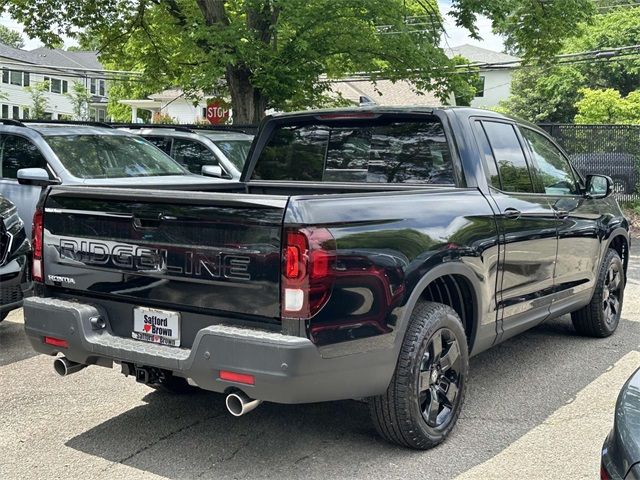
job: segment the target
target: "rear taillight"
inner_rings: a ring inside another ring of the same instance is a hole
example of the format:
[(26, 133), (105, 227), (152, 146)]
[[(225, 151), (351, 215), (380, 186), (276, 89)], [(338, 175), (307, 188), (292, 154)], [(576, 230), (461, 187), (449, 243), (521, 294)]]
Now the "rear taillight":
[(308, 319), (314, 316), (328, 301), (332, 291), (335, 275), (336, 245), (335, 240), (327, 229), (319, 228), (303, 228), (299, 229), (286, 229), (284, 233), (282, 282), (282, 318)]
[(43, 209), (37, 208), (33, 217), (32, 232), (32, 247), (33, 251), (32, 272), (33, 281), (39, 282), (43, 282), (43, 261), (42, 257), (43, 251)]

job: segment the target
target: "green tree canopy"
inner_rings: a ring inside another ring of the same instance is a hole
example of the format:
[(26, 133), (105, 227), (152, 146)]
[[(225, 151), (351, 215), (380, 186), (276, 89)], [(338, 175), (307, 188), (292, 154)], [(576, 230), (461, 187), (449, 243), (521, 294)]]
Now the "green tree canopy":
[(624, 98), (619, 91), (612, 89), (602, 89), (598, 90), (588, 89), (584, 89), (580, 92), (583, 98), (576, 103), (577, 113), (575, 119), (576, 123), (585, 124), (640, 124), (640, 90), (630, 93)]
[[(124, 69), (139, 69), (151, 90), (177, 86), (192, 94), (201, 91), (231, 97), (236, 123), (257, 122), (268, 108), (284, 110), (321, 105), (327, 101), (327, 77), (342, 77), (356, 72), (370, 75), (372, 79), (409, 80), (418, 90), (432, 90), (444, 100), (454, 88), (464, 92), (454, 71), (454, 64), (440, 48), (442, 24), (436, 0), (97, 0), (90, 2), (67, 0), (6, 0), (2, 3), (11, 15), (24, 24), (26, 33), (51, 45), (63, 35), (77, 37), (87, 32), (100, 44), (101, 58)], [(452, 13), (458, 23), (477, 35), (476, 21), (479, 14), (487, 15), (494, 21), (495, 29), (506, 36), (510, 45), (529, 59), (557, 53), (564, 37), (593, 13), (592, 0), (556, 0), (549, 2), (534, 0), (452, 0)]]
[(19, 32), (15, 31), (4, 25), (0, 25), (0, 42), (15, 48), (21, 49), (25, 46), (23, 37)]
[[(630, 55), (611, 58), (603, 57), (561, 65), (555, 64), (520, 69), (515, 75), (512, 85), (512, 95), (504, 105), (507, 112), (531, 121), (572, 122), (577, 112), (576, 104), (582, 97), (580, 90), (585, 89), (614, 89), (624, 96), (640, 88), (640, 60), (636, 52), (630, 51)], [(575, 53), (609, 49), (640, 44), (640, 7), (629, 7), (629, 0), (624, 7), (615, 8), (615, 5), (595, 16), (591, 23), (583, 23), (578, 27), (576, 35), (565, 40), (561, 53)]]

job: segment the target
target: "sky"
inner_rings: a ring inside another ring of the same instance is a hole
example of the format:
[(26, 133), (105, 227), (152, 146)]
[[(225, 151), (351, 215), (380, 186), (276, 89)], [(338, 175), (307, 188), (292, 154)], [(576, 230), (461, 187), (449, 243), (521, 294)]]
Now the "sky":
[[(451, 7), (451, 0), (438, 0), (439, 7), (443, 15), (446, 34), (443, 40), (443, 47), (453, 47), (468, 43), (496, 51), (503, 51), (503, 42), (501, 37), (494, 35), (491, 31), (491, 23), (489, 19), (485, 17), (479, 17), (477, 25), (482, 38), (481, 42), (470, 38), (467, 31), (463, 28), (456, 26), (454, 20), (447, 13)], [(22, 33), (23, 29), (22, 25), (13, 20), (4, 12), (0, 17), (0, 24)], [(28, 39), (24, 34), (25, 49), (30, 50), (42, 46), (42, 43), (37, 40)], [(66, 44), (68, 46), (76, 44), (76, 42), (67, 39)]]
[(451, 1), (445, 0), (439, 0), (438, 4), (443, 17), (446, 34), (443, 39), (443, 46), (455, 47), (464, 44), (470, 44), (500, 52), (504, 51), (504, 45), (501, 37), (492, 33), (491, 22), (487, 17), (479, 16), (477, 22), (477, 26), (482, 40), (478, 41), (469, 37), (467, 30), (461, 27), (457, 27), (453, 18), (447, 14), (451, 8)]

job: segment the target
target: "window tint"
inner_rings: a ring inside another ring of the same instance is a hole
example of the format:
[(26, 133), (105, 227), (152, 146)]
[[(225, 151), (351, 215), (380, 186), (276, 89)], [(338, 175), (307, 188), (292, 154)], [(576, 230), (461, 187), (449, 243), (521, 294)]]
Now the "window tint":
[(480, 121), (475, 121), (474, 125), (477, 141), (480, 148), (480, 152), (484, 159), (485, 170), (490, 184), (498, 188), (501, 188), (501, 183), (497, 167), (493, 153), (484, 129)]
[(171, 137), (145, 137), (144, 138), (151, 143), (169, 155), (171, 152)]
[(307, 181), (388, 183), (454, 184), (454, 175), (451, 157), (442, 126), (436, 118), (421, 122), (389, 122), (379, 121), (377, 125), (357, 124), (284, 126), (277, 128), (258, 160), (253, 175), (254, 179)]
[(6, 135), (3, 139), (2, 148), (1, 177), (17, 179), (17, 171), (23, 168), (46, 168), (47, 162), (35, 145), (27, 139), (19, 136), (11, 135)]
[(174, 141), (174, 151), (173, 158), (193, 173), (201, 174), (202, 166), (207, 165), (218, 165), (218, 160), (209, 149), (199, 142), (195, 141), (175, 138)]
[(483, 126), (490, 144), (493, 155), (498, 166), (503, 190), (510, 192), (521, 192), (530, 193), (534, 191), (530, 175), (525, 156), (515, 130), (513, 126), (509, 124), (496, 122), (484, 121)]
[(573, 195), (579, 192), (575, 179), (568, 162), (563, 156), (559, 149), (550, 141), (542, 135), (535, 131), (527, 128), (521, 128), (522, 134), (536, 161), (538, 177), (546, 194), (553, 195)]

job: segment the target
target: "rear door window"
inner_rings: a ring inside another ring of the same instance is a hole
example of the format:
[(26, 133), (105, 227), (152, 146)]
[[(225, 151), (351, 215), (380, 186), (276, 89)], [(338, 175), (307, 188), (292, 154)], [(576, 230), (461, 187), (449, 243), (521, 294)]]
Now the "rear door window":
[(47, 168), (47, 162), (37, 146), (27, 139), (23, 137), (15, 135), (2, 135), (2, 155), (0, 163), (0, 177), (12, 179), (17, 179), (17, 171), (24, 168)]
[(277, 127), (258, 159), (252, 178), (264, 180), (330, 182), (384, 183), (449, 184), (455, 184), (454, 170), (450, 151), (442, 125), (435, 116), (419, 122), (402, 121), (350, 122), (335, 124), (312, 124)]
[(495, 160), (499, 173), (501, 184), (501, 189), (507, 192), (528, 193), (533, 193), (534, 189), (528, 164), (521, 144), (513, 124), (508, 123), (489, 121), (483, 121), (482, 124), (491, 148), (492, 155)]
[(173, 142), (173, 157), (176, 161), (184, 166), (193, 173), (201, 174), (203, 166), (210, 165), (214, 166), (219, 164), (218, 160), (212, 152), (200, 142), (187, 139), (176, 138)]

